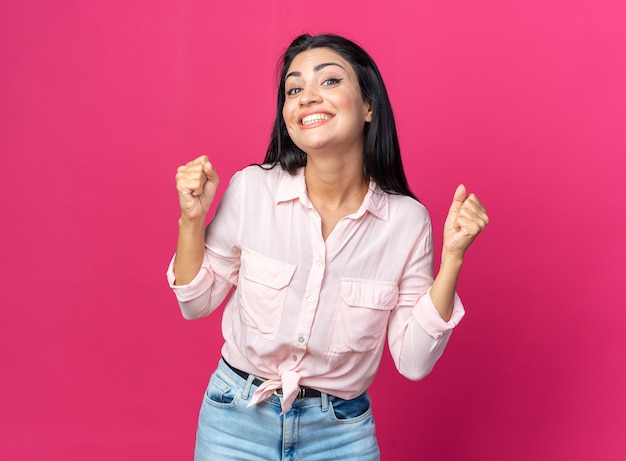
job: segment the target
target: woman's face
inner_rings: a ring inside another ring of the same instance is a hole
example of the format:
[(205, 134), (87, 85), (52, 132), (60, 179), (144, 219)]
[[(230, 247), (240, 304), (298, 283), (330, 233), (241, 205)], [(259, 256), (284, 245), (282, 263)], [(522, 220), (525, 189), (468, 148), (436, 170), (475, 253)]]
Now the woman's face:
[(289, 134), (294, 143), (307, 154), (323, 149), (331, 148), (332, 152), (338, 154), (349, 150), (362, 155), (364, 127), (366, 122), (370, 122), (372, 117), (371, 105), (362, 97), (357, 77), (350, 63), (329, 48), (316, 48), (297, 54), (286, 73), (285, 84), (286, 95), (282, 113)]

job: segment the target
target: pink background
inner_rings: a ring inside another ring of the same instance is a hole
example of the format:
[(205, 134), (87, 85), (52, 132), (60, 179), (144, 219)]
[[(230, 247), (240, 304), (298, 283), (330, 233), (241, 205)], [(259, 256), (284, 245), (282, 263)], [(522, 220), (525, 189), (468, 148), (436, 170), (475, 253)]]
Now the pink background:
[(441, 228), (454, 187), (462, 180), (482, 198), (493, 220), (469, 254), (459, 289), (468, 311), (439, 364), (427, 379), (416, 384), (399, 376), (386, 354), (372, 392), (383, 460), (626, 460), (626, 389), (623, 285), (625, 250), (626, 9), (623, 2), (599, 0), (302, 2), (286, 1), (20, 1), (0, 5), (0, 231), (2, 288), (0, 298), (0, 460), (191, 460), (197, 413), (206, 384), (220, 354), (219, 316), (193, 322), (184, 321), (163, 275), (175, 246), (178, 213), (174, 181), (175, 167), (200, 154), (209, 154), (225, 183), (234, 171), (263, 158), (273, 117), (275, 94), (274, 66), (283, 48), (302, 31), (341, 33), (361, 43), (380, 65), (395, 109), (407, 172), (414, 190), (431, 211), (439, 249)]

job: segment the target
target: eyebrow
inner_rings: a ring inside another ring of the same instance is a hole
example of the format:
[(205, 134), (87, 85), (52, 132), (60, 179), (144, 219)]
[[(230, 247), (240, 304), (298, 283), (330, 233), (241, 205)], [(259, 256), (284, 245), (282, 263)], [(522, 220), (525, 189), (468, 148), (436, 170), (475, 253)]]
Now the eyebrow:
[[(340, 64), (336, 62), (325, 62), (327, 63), (322, 63), (315, 66), (313, 70), (317, 72), (328, 66), (337, 66), (345, 70), (345, 68)], [(301, 72), (297, 71), (292, 71), (285, 76), (285, 80), (290, 77), (298, 77), (302, 76)]]

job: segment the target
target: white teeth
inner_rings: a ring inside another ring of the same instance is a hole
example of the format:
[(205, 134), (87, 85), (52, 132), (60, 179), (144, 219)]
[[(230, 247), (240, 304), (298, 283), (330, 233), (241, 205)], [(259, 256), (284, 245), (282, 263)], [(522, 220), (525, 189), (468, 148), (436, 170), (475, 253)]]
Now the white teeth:
[(306, 125), (314, 123), (332, 118), (330, 115), (324, 114), (313, 114), (303, 118), (301, 124)]

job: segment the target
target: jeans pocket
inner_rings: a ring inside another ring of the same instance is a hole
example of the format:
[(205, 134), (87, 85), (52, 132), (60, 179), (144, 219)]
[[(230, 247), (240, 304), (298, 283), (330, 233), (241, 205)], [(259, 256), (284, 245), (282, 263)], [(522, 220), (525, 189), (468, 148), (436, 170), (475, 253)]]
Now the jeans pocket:
[(214, 373), (211, 377), (210, 381), (204, 396), (204, 401), (213, 406), (224, 408), (229, 408), (235, 405), (239, 397), (241, 391), (233, 388), (216, 374)]
[(371, 416), (371, 402), (366, 392), (355, 399), (347, 400), (336, 398), (330, 401), (329, 404), (334, 420), (341, 423), (351, 423), (361, 421)]

